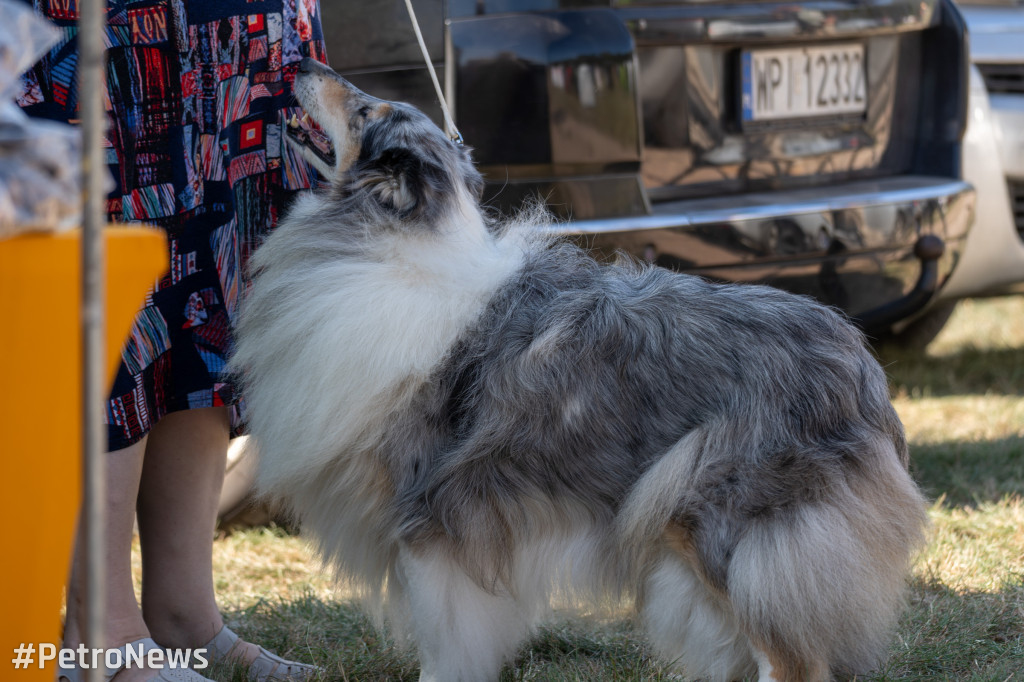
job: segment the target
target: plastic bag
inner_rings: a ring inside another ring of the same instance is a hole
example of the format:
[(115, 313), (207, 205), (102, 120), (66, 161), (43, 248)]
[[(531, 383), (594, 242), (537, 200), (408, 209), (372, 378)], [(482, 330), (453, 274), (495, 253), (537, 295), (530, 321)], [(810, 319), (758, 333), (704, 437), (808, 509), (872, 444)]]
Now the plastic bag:
[(29, 6), (9, 0), (1, 0), (0, 5), (0, 91), (6, 100), (18, 90), (19, 85), (18, 80), (20, 75), (39, 60), (60, 38), (60, 31), (49, 22), (35, 14)]
[(19, 76), (45, 54), (61, 37), (60, 31), (24, 5), (8, 0), (0, 0), (0, 132), (0, 239), (29, 231), (59, 231), (78, 226), (81, 213), (81, 135), (77, 128), (57, 122), (29, 118), (13, 101), (22, 86)]

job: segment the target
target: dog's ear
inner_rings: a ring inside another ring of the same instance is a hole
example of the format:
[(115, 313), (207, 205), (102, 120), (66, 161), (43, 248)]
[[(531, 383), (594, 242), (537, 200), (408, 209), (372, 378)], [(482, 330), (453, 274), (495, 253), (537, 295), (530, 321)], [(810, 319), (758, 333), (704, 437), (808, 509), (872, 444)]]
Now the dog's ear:
[(382, 208), (404, 219), (421, 217), (446, 189), (447, 176), (439, 166), (426, 161), (410, 151), (402, 148), (385, 149), (377, 158), (363, 162), (358, 170), (352, 174), (357, 189), (368, 193)]

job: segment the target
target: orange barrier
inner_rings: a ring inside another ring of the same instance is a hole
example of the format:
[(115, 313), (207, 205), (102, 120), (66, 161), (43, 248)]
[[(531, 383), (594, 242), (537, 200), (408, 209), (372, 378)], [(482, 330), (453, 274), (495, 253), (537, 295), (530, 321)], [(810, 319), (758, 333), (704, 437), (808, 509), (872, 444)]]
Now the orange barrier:
[[(57, 235), (31, 234), (0, 241), (0, 514), (7, 538), (0, 566), (0, 604), (0, 679), (28, 682), (54, 679), (56, 664), (52, 661), (40, 670), (38, 652), (33, 666), (14, 671), (14, 649), (22, 644), (54, 643), (59, 647), (61, 635), (60, 610), (63, 587), (69, 565), (75, 522), (81, 498), (81, 423), (80, 232)], [(106, 249), (106, 314), (108, 374), (112, 379), (129, 326), (148, 289), (167, 268), (168, 259), (164, 234), (154, 229), (114, 227), (103, 230)]]

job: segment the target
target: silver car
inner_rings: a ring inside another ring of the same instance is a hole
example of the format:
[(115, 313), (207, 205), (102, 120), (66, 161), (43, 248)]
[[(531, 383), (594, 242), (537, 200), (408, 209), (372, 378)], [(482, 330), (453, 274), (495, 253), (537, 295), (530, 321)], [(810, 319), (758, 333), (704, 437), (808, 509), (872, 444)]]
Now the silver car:
[(960, 0), (960, 9), (968, 25), (971, 61), (967, 127), (963, 143), (962, 177), (974, 186), (977, 198), (975, 225), (967, 238), (958, 264), (930, 308), (906, 328), (904, 338), (922, 346), (939, 331), (958, 300), (964, 297), (1024, 291), (1024, 3), (1020, 0)]

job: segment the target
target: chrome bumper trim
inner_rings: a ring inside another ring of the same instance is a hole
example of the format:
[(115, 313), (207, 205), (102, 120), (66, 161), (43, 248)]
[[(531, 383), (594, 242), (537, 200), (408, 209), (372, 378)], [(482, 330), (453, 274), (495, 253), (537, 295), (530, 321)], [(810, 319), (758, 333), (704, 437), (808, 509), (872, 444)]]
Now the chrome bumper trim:
[(733, 223), (752, 220), (766, 220), (815, 213), (826, 213), (873, 207), (935, 201), (940, 204), (964, 193), (973, 193), (973, 188), (968, 183), (958, 180), (920, 176), (905, 176), (896, 178), (849, 183), (843, 185), (662, 203), (654, 205), (652, 214), (643, 216), (572, 221), (547, 225), (544, 229), (557, 234), (584, 235), (659, 229), (682, 229), (722, 223)]

